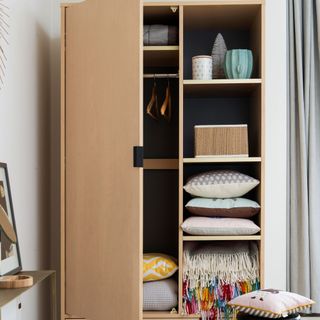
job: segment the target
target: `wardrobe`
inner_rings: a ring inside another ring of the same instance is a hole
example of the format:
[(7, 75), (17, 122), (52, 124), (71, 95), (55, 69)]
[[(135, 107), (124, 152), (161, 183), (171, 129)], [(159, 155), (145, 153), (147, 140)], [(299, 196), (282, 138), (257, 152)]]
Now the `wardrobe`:
[[(263, 288), (264, 271), (265, 169), (264, 86), (265, 81), (264, 62), (264, 0), (231, 0), (143, 2), (138, 0), (87, 0), (80, 3), (62, 5), (61, 12), (62, 33), (61, 42), (61, 319), (120, 320), (165, 319), (199, 319), (199, 315), (186, 315), (183, 311), (183, 252), (186, 242), (252, 241), (258, 244), (260, 261), (260, 281)], [(249, 195), (262, 206), (254, 222), (262, 229), (258, 234), (247, 236), (194, 236), (185, 234), (180, 227), (187, 215), (185, 208), (187, 197), (182, 188), (188, 178), (196, 173), (223, 168), (240, 170), (260, 180), (260, 185)], [(164, 252), (177, 258), (179, 267), (177, 277), (179, 288), (176, 312), (143, 312), (143, 252)], [(192, 57), (203, 52), (210, 54), (214, 38), (220, 32), (224, 35), (229, 49), (250, 48), (254, 54), (254, 69), (251, 79), (230, 79), (192, 80)], [(194, 156), (194, 126), (198, 124), (247, 123), (249, 130), (249, 157), (212, 157), (198, 158)], [(175, 25), (178, 29), (179, 39), (177, 45), (143, 46), (143, 24)], [(162, 119), (155, 121), (145, 113), (154, 82), (157, 84), (160, 106), (164, 98), (166, 85), (170, 85), (172, 104), (171, 120)]]

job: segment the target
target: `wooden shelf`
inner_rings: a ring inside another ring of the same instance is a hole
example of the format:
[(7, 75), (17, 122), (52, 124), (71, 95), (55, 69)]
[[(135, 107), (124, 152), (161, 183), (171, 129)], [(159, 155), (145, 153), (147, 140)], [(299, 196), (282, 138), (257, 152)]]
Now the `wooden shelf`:
[(246, 236), (183, 236), (183, 241), (230, 241), (249, 240), (261, 240), (261, 235), (248, 235), (250, 236), (244, 235)]
[(262, 80), (260, 79), (216, 79), (212, 80), (184, 80), (184, 92), (186, 97), (200, 97), (221, 96), (247, 96), (261, 86)]
[(144, 52), (149, 51), (179, 51), (179, 46), (144, 46)]
[(184, 158), (183, 161), (185, 163), (244, 163), (261, 162), (261, 157), (199, 157), (197, 158)]
[[(14, 300), (25, 292), (31, 289), (35, 286), (39, 284), (41, 282), (47, 279), (51, 278), (51, 286), (52, 294), (55, 294), (55, 289), (56, 291), (55, 284), (55, 271), (51, 270), (42, 270), (40, 271), (25, 271), (18, 274), (19, 275), (29, 275), (33, 277), (33, 285), (29, 287), (13, 289), (0, 289), (0, 308), (1, 308), (13, 300)], [(55, 307), (55, 301), (52, 301), (53, 305), (54, 309)]]
[(144, 66), (147, 67), (162, 67), (160, 66), (168, 67), (177, 66), (178, 68), (179, 60), (179, 46), (144, 46), (143, 50), (144, 52)]
[(198, 320), (200, 316), (194, 315), (181, 315), (177, 313), (172, 313), (169, 311), (165, 312), (161, 311), (146, 311), (148, 312), (143, 312), (143, 319), (180, 319), (196, 319)]
[(144, 169), (153, 170), (178, 170), (179, 168), (179, 160), (177, 159), (144, 159)]

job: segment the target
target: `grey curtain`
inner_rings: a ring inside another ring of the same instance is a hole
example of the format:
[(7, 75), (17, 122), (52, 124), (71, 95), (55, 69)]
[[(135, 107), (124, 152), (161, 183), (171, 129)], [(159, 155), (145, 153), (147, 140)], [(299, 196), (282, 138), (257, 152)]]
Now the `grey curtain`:
[(319, 63), (320, 45), (320, 0), (288, 0), (288, 6), (289, 80), (289, 146), (288, 155), (289, 159), (288, 194), (288, 290), (310, 297), (317, 302), (311, 312), (320, 313), (320, 67)]

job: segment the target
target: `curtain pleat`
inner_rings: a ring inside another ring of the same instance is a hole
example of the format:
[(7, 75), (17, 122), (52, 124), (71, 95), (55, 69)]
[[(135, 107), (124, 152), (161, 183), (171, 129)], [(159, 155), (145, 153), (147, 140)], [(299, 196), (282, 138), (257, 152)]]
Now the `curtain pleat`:
[(288, 38), (289, 108), (288, 112), (289, 120), (289, 140), (288, 211), (288, 289), (306, 296), (310, 297), (317, 302), (312, 311), (320, 314), (320, 67), (319, 63), (320, 47), (320, 0), (288, 0)]

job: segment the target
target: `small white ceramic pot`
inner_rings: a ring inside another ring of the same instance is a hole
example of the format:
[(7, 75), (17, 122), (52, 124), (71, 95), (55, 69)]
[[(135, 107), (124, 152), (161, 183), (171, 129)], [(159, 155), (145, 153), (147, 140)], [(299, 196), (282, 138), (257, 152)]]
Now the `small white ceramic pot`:
[(211, 80), (212, 78), (212, 57), (210, 56), (204, 55), (200, 55), (198, 56), (194, 56), (192, 59), (192, 76), (194, 80)]

